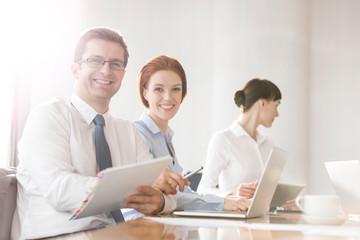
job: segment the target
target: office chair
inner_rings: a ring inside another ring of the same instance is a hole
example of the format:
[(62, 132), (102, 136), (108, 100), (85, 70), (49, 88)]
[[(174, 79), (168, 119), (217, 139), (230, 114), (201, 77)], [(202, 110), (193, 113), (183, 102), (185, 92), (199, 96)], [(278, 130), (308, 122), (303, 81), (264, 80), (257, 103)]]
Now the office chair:
[(0, 239), (10, 239), (12, 223), (13, 218), (16, 206), (17, 191), (16, 168), (0, 168)]
[(202, 176), (202, 173), (200, 172), (198, 173), (197, 173), (194, 175), (188, 178), (188, 179), (191, 183), (190, 186), (193, 191), (196, 191)]

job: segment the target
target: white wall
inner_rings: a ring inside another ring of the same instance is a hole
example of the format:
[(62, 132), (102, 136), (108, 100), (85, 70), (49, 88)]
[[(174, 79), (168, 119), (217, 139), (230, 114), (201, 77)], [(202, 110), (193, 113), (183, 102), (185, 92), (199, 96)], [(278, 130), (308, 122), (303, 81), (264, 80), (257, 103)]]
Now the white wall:
[(311, 67), (310, 71), (309, 92), (311, 104), (309, 110), (310, 134), (309, 140), (310, 162), (309, 167), (311, 192), (327, 193), (333, 191), (324, 166), (324, 162), (329, 161), (360, 159), (360, 143), (359, 139), (360, 133), (360, 96), (359, 92), (360, 86), (360, 1), (354, 0), (341, 1), (337, 0), (318, 0), (311, 1), (310, 40), (310, 55), (309, 62)]
[(234, 105), (233, 98), (234, 92), (249, 80), (255, 77), (267, 78), (277, 84), (282, 92), (283, 96), (279, 110), (280, 116), (275, 122), (271, 129), (261, 129), (274, 140), (276, 145), (289, 151), (289, 159), (283, 175), (285, 181), (295, 183), (301, 183), (306, 181), (306, 175), (308, 152), (307, 140), (308, 136), (307, 106), (308, 72), (308, 5), (307, 1), (296, 1), (279, 0), (275, 1), (231, 1), (231, 4), (225, 4), (221, 1), (215, 1), (214, 31), (213, 32), (215, 41), (214, 50), (213, 104), (212, 113), (212, 131), (228, 127), (239, 114), (239, 109)]
[[(278, 146), (289, 151), (290, 156), (284, 174), (284, 180), (293, 183), (308, 183), (308, 192), (332, 192), (322, 163), (329, 160), (360, 159), (360, 153), (357, 143), (359, 112), (359, 94), (360, 32), (360, 2), (356, 0), (200, 0), (196, 1), (188, 0), (179, 1), (171, 0), (106, 0), (102, 1), (90, 0), (52, 2), (43, 0), (27, 2), (38, 10), (40, 6), (44, 10), (36, 14), (40, 19), (37, 24), (31, 24), (30, 29), (38, 28), (37, 35), (41, 36), (42, 24), (49, 24), (46, 29), (52, 29), (49, 46), (38, 44), (32, 46), (33, 52), (45, 50), (43, 54), (31, 55), (30, 59), (35, 59), (28, 68), (25, 81), (32, 81), (31, 107), (58, 95), (68, 95), (72, 93), (73, 82), (70, 72), (73, 46), (80, 32), (92, 27), (105, 26), (121, 30), (129, 46), (130, 58), (123, 86), (111, 103), (113, 114), (135, 122), (143, 110), (136, 89), (137, 74), (142, 65), (150, 58), (163, 54), (175, 57), (184, 65), (188, 79), (188, 95), (175, 118), (169, 123), (175, 132), (174, 142), (179, 160), (185, 169), (194, 169), (205, 162), (207, 143), (214, 132), (227, 127), (238, 117), (239, 111), (232, 101), (234, 92), (253, 77), (266, 78), (275, 82), (282, 91), (283, 97), (279, 116), (271, 129), (260, 129), (272, 138)], [(35, 12), (25, 10), (24, 15)], [(29, 33), (30, 39), (37, 36)]]

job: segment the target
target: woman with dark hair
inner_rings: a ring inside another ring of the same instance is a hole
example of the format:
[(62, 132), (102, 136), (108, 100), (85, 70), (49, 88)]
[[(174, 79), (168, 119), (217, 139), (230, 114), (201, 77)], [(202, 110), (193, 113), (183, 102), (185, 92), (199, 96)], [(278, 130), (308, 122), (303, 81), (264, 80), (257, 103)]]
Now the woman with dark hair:
[(268, 156), (271, 150), (274, 145), (271, 139), (261, 134), (257, 129), (259, 125), (270, 128), (275, 118), (279, 116), (277, 107), (279, 106), (281, 98), (281, 93), (279, 89), (275, 84), (268, 80), (256, 79), (252, 79), (241, 89), (235, 92), (234, 98), (235, 104), (242, 110), (241, 118), (233, 123), (229, 128), (218, 132), (213, 135), (210, 141), (208, 148), (207, 159), (204, 167), (204, 171), (197, 191), (200, 193), (210, 193), (225, 197), (233, 195), (249, 198), (252, 198), (256, 188), (258, 179), (260, 179), (262, 173)]
[[(151, 153), (155, 158), (170, 155), (174, 158), (168, 167), (170, 174), (177, 174), (182, 175), (182, 168), (177, 160), (174, 147), (172, 143), (172, 138), (174, 133), (167, 123), (175, 116), (187, 92), (187, 85), (186, 76), (183, 68), (179, 62), (175, 59), (162, 55), (149, 60), (141, 69), (138, 78), (138, 87), (141, 100), (146, 110), (135, 124), (137, 128), (146, 141)], [(177, 191), (176, 195), (177, 201), (177, 210), (188, 210), (192, 209), (205, 210), (226, 210), (243, 211), (247, 209), (251, 201), (245, 198), (233, 199), (228, 199), (210, 194), (201, 195), (193, 191), (189, 186), (185, 186), (184, 191)], [(168, 182), (173, 180), (169, 177)]]

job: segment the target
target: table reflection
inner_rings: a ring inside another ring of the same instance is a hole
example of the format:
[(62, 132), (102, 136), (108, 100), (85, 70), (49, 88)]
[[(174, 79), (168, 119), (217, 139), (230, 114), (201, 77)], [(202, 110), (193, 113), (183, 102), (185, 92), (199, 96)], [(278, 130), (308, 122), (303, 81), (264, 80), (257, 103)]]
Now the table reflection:
[[(350, 240), (359, 239), (360, 234), (358, 229), (360, 226), (360, 220), (349, 219), (341, 226), (352, 227), (345, 230), (346, 228), (330, 232), (320, 232), (334, 228), (325, 228), (328, 226), (319, 226), (321, 231), (317, 231), (319, 227), (311, 228), (303, 228), (305, 231), (299, 229), (296, 226), (305, 226), (310, 225), (302, 223), (302, 214), (280, 214), (276, 215), (268, 215), (262, 218), (258, 218), (239, 220), (240, 219), (232, 220), (226, 219), (227, 224), (221, 223), (221, 218), (217, 225), (214, 219), (204, 219), (202, 222), (200, 218), (180, 218), (184, 221), (168, 221), (174, 216), (158, 216), (158, 219), (154, 218), (151, 220), (143, 218), (106, 227), (100, 229), (96, 229), (49, 238), (49, 240), (71, 240), (75, 239), (82, 240), (86, 239), (95, 240), (130, 239), (128, 240), (139, 239), (194, 239), (209, 240), (216, 239), (223, 240), (227, 239), (252, 240), (258, 240), (267, 239), (271, 240), (278, 239), (320, 240), (329, 239), (343, 239)], [(171, 222), (175, 224), (173, 225), (163, 223), (153, 220), (159, 220), (163, 217), (168, 220), (164, 222)], [(292, 225), (296, 225), (292, 230), (287, 227)], [(280, 224), (285, 227), (279, 229)], [(275, 227), (270, 227), (273, 223)]]
[(252, 239), (251, 236), (251, 232), (248, 228), (244, 227), (229, 227), (209, 228), (205, 228), (201, 227), (198, 229), (199, 235), (199, 239), (203, 239), (203, 240), (207, 239), (211, 240), (215, 240), (220, 239), (218, 240), (236, 239), (243, 240)]
[[(252, 230), (246, 227), (220, 227), (216, 228), (208, 227), (194, 227), (174, 226), (151, 221), (152, 220), (140, 219), (123, 223), (97, 230), (87, 232), (86, 237), (91, 240), (108, 239), (110, 240), (115, 239), (187, 239), (214, 240), (226, 240), (230, 239), (249, 240), (272, 239), (277, 239), (273, 237), (274, 232), (263, 230)], [(302, 233), (296, 233), (295, 235), (297, 235)]]
[(174, 227), (166, 225), (167, 227), (165, 229), (165, 225), (148, 220), (139, 219), (127, 222), (103, 228), (98, 230), (87, 232), (87, 238), (91, 240), (110, 239), (108, 240), (115, 239), (175, 239), (174, 231)]

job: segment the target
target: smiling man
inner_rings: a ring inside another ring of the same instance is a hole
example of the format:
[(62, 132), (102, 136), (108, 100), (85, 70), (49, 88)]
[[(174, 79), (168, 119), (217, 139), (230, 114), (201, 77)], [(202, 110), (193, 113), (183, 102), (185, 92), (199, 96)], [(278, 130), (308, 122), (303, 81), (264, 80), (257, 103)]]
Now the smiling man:
[[(104, 133), (110, 151), (112, 166), (118, 166), (146, 161), (152, 159), (147, 146), (131, 122), (112, 117), (109, 113), (109, 104), (111, 99), (119, 90), (124, 76), (129, 54), (122, 36), (113, 30), (105, 28), (95, 28), (84, 33), (79, 40), (75, 49), (74, 60), (71, 69), (76, 82), (74, 94), (69, 97), (59, 97), (37, 107), (29, 116), (19, 145), (18, 190), (17, 206), (20, 222), (20, 235), (13, 231), (14, 239), (26, 239), (41, 238), (94, 228), (114, 223), (115, 216), (106, 213), (77, 220), (69, 221), (71, 214), (80, 204), (96, 178), (96, 174), (101, 169), (97, 161), (94, 136), (95, 127), (94, 118), (100, 116), (104, 122)], [(152, 214), (162, 212), (171, 212), (176, 206), (176, 199), (163, 194), (160, 190), (150, 186), (141, 186), (138, 190), (142, 192), (142, 196), (136, 197), (137, 209), (145, 214)], [(129, 196), (133, 202), (135, 197)]]

